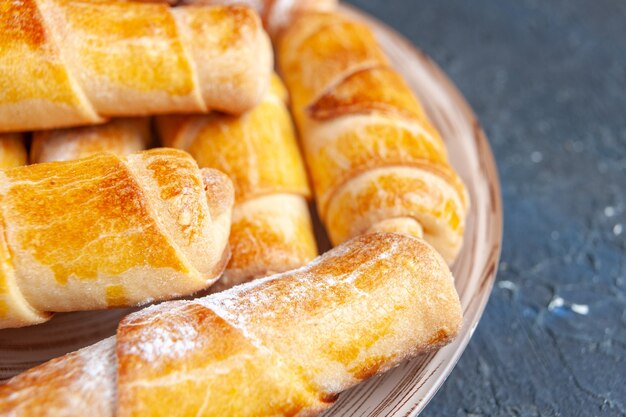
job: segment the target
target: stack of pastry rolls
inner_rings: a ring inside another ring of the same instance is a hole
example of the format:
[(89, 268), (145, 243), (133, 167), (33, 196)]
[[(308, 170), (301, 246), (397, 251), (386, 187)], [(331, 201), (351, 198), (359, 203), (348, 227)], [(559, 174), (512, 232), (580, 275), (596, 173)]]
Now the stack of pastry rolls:
[(377, 373), (385, 371), (407, 358), (436, 349), (447, 343), (457, 334), (461, 321), (461, 308), (450, 272), (442, 258), (429, 245), (414, 237), (393, 233), (375, 233), (360, 236), (326, 253), (303, 268), (250, 282), (204, 298), (163, 303), (130, 315), (121, 322), (116, 336), (32, 369), (0, 385), (0, 414), (16, 417), (51, 416), (76, 417), (87, 415), (102, 417), (157, 416), (168, 417), (202, 416), (206, 417), (237, 416), (242, 417), (313, 416), (332, 405), (340, 392)]
[(220, 290), (253, 278), (296, 268), (306, 264), (317, 255), (317, 250), (307, 203), (311, 195), (306, 174), (286, 104), (287, 94), (281, 80), (274, 74), (269, 92), (258, 106), (251, 111), (239, 117), (217, 114), (205, 116), (162, 116), (157, 119), (158, 128), (164, 145), (187, 150), (198, 162), (199, 166), (219, 169), (232, 179), (235, 187), (235, 204), (230, 239), (232, 258), (221, 280), (214, 286), (214, 290)]
[[(14, 59), (21, 59), (29, 72), (46, 64), (42, 84), (30, 85), (22, 78), (10, 86), (0, 77), (0, 87), (9, 92), (0, 99), (0, 132), (34, 129), (30, 165), (0, 171), (0, 329), (47, 321), (51, 313), (137, 304), (194, 293), (219, 281), (212, 289), (224, 291), (200, 298), (167, 302), (134, 313), (122, 320), (114, 337), (29, 370), (0, 386), (0, 415), (25, 416), (249, 416), (314, 415), (331, 406), (340, 392), (411, 357), (441, 347), (455, 337), (461, 324), (461, 306), (448, 265), (459, 250), (468, 201), (464, 188), (447, 161), (444, 144), (401, 77), (391, 69), (368, 28), (338, 15), (310, 11), (332, 9), (335, 0), (252, 1), (276, 40), (317, 201), (318, 210), (336, 247), (318, 258), (307, 201), (312, 196), (287, 107), (287, 91), (276, 75), (269, 84), (272, 54), (260, 20), (249, 8), (202, 6), (215, 0), (183, 0), (181, 7), (100, 0), (21, 0), (0, 8), (0, 75), (8, 73)], [(146, 118), (106, 119), (155, 114), (157, 129), (166, 148), (145, 151), (151, 136)], [(21, 139), (7, 136), (7, 142), (18, 156)], [(7, 26), (8, 16), (19, 24)], [(40, 129), (79, 126), (49, 131)], [(281, 273), (243, 283), (276, 272)]]
[(390, 65), (367, 25), (334, 13), (307, 13), (299, 16), (278, 40), (277, 51), (279, 66), (291, 95), (293, 112), (300, 134), (303, 148), (316, 196), (318, 212), (333, 243), (338, 244), (358, 234), (376, 230), (404, 232), (422, 237), (439, 251), (448, 262), (453, 262), (462, 244), (468, 197), (464, 186), (448, 162), (445, 146), (440, 136), (429, 121), (421, 105), (401, 76)]
[[(0, 171), (0, 328), (25, 326), (48, 320), (52, 312), (84, 310), (139, 304), (194, 293), (211, 285), (222, 273), (229, 258), (228, 240), (233, 202), (232, 181), (216, 170), (201, 169), (187, 153), (174, 150), (156, 150), (128, 154), (148, 146), (149, 135), (148, 119), (124, 119), (93, 127), (110, 117), (217, 110), (238, 114), (254, 107), (268, 89), (273, 59), (269, 40), (255, 11), (241, 6), (192, 6), (171, 8), (166, 5), (102, 0), (26, 0), (2, 2), (0, 9), (0, 127), (5, 167), (25, 164), (26, 150), (18, 131), (32, 131), (31, 164)], [(43, 129), (84, 126), (52, 131)]]

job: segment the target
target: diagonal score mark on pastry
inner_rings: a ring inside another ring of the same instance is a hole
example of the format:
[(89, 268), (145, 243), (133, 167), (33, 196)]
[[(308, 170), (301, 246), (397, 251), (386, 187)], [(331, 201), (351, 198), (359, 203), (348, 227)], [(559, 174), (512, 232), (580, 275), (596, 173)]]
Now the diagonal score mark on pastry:
[[(279, 416), (314, 415), (330, 406), (340, 392), (377, 373), (383, 372), (405, 359), (443, 346), (455, 336), (461, 323), (461, 308), (450, 271), (440, 255), (425, 242), (410, 236), (392, 233), (374, 233), (360, 236), (334, 249), (300, 269), (261, 279), (201, 299), (163, 303), (132, 314), (121, 322), (116, 337), (32, 369), (10, 380), (0, 388), (0, 413), (16, 417), (50, 415), (66, 417), (88, 414), (93, 417), (162, 416)], [(79, 384), (88, 377), (89, 384)]]
[(28, 156), (25, 145), (23, 135), (20, 133), (5, 133), (0, 135), (0, 169), (11, 168), (27, 164), (28, 160)]
[(333, 244), (338, 244), (361, 233), (374, 230), (403, 232), (422, 237), (437, 249), (448, 262), (453, 262), (461, 247), (469, 201), (465, 187), (449, 163), (444, 143), (404, 79), (391, 67), (370, 30), (366, 25), (337, 14), (312, 12), (300, 15), (277, 41), (278, 64), (292, 98), (292, 110), (301, 138), (303, 150), (315, 192), (318, 211)]
[(150, 127), (150, 122), (148, 118), (122, 118), (112, 120), (106, 123), (99, 125), (39, 131), (34, 132), (30, 152), (30, 163), (37, 163), (59, 161), (64, 161), (82, 158), (103, 152), (111, 152), (118, 155), (125, 155), (143, 150), (147, 147), (151, 140)]
[(190, 116), (164, 116), (157, 118), (158, 129), (165, 145), (187, 150), (197, 161), (200, 167), (216, 168), (227, 174), (234, 181), (236, 202), (234, 209), (230, 240), (232, 258), (223, 277), (211, 289), (220, 290), (251, 279), (296, 268), (307, 263), (318, 255), (307, 202), (311, 195), (304, 166), (289, 113), (286, 107), (287, 93), (280, 79), (274, 75), (269, 91), (260, 104), (250, 111), (238, 117), (221, 114)]
[(239, 6), (194, 6), (171, 8), (164, 4), (152, 4), (106, 0), (93, 1), (77, 0), (14, 0), (0, 2), (0, 90), (4, 93), (0, 99), (0, 131), (23, 131), (99, 123), (112, 116), (134, 116), (158, 113), (203, 112), (213, 109), (238, 114), (254, 106), (262, 97), (268, 87), (273, 58), (269, 40), (258, 17), (251, 9)]
[(211, 285), (222, 272), (228, 259), (228, 239), (233, 199), (232, 183), (222, 172), (210, 169), (199, 169), (194, 160), (185, 152), (171, 149), (156, 149), (121, 157), (111, 154), (100, 154), (80, 160), (37, 164), (0, 171), (0, 214), (2, 271), (0, 278), (0, 327), (17, 327), (45, 321), (49, 316), (46, 312), (87, 310), (126, 305), (133, 305), (195, 292)]
[[(265, 27), (272, 36), (276, 36), (289, 25), (298, 14), (308, 11), (333, 11), (337, 6), (337, 0), (182, 0), (178, 1), (174, 0), (160, 0), (165, 1), (173, 2), (177, 4), (229, 5), (236, 4), (245, 5), (252, 8), (258, 12), (262, 19)], [(159, 1), (157, 0), (141, 0), (144, 1)]]

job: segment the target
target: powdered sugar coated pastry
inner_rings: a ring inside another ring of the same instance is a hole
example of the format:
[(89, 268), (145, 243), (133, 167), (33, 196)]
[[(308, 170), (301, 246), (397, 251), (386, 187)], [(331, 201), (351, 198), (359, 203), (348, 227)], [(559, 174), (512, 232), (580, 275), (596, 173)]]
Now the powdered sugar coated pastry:
[(0, 416), (47, 416), (64, 417), (84, 415), (85, 410), (89, 410), (89, 417), (115, 416), (115, 386), (116, 374), (115, 337), (110, 337), (96, 344), (50, 361), (23, 374), (18, 378), (14, 378), (10, 385), (0, 385)]
[[(155, 416), (312, 416), (329, 407), (340, 392), (377, 373), (383, 372), (407, 358), (443, 346), (455, 336), (461, 323), (461, 308), (450, 271), (441, 257), (426, 242), (410, 236), (392, 233), (375, 233), (360, 236), (334, 249), (300, 269), (261, 279), (200, 299), (162, 303), (130, 315), (121, 322), (115, 342), (115, 360), (112, 355), (113, 343), (106, 340), (100, 348), (91, 347), (40, 366), (15, 377), (0, 387), (0, 413), (16, 417), (49, 415), (44, 405), (49, 400), (56, 406), (54, 415), (66, 417), (84, 415), (100, 417)], [(70, 407), (76, 395), (86, 398), (79, 408)], [(91, 383), (80, 389), (76, 382), (89, 374)], [(107, 367), (116, 370), (116, 375), (96, 371)], [(113, 380), (115, 390), (108, 389)], [(77, 389), (57, 389), (61, 386)]]
[(86, 310), (131, 305), (193, 293), (212, 284), (222, 272), (228, 260), (228, 239), (233, 201), (232, 183), (222, 172), (200, 168), (186, 152), (170, 149), (154, 149), (121, 157), (111, 154), (100, 154), (80, 160), (37, 164), (0, 171), (0, 262), (0, 327), (17, 327), (47, 321), (50, 312)]
[(195, 6), (171, 8), (166, 4), (154, 4), (107, 0), (5, 0), (0, 3), (0, 105), (0, 132), (34, 130), (99, 123), (109, 117), (218, 110), (238, 114), (254, 106), (262, 97), (268, 87), (273, 61), (270, 42), (256, 13), (247, 7)]

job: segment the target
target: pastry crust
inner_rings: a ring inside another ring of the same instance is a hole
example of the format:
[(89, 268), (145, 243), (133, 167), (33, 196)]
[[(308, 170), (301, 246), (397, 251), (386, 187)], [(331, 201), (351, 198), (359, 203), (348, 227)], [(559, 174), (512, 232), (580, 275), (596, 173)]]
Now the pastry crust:
[(34, 132), (30, 152), (30, 163), (38, 163), (79, 159), (102, 152), (110, 152), (119, 155), (125, 155), (143, 150), (150, 144), (150, 123), (148, 118), (124, 118), (111, 120), (107, 123), (100, 125), (62, 129), (38, 131)]
[(245, 5), (252, 8), (258, 12), (262, 19), (265, 27), (272, 36), (275, 36), (287, 27), (300, 14), (309, 11), (331, 11), (335, 9), (337, 5), (337, 0), (178, 0), (168, 0), (166, 1), (182, 4), (228, 5), (236, 4)]
[(131, 154), (124, 158), (106, 153), (75, 161), (38, 164), (0, 171), (0, 222), (2, 226), (2, 270), (0, 290), (0, 327), (18, 327), (44, 321), (49, 316), (46, 312), (86, 310), (137, 304), (189, 294), (211, 285), (221, 274), (228, 258), (227, 244), (233, 200), (231, 181), (217, 170), (200, 170), (193, 159), (185, 152), (169, 149), (155, 149), (147, 152)]
[[(252, 282), (201, 299), (163, 303), (130, 315), (120, 323), (115, 343), (111, 339), (30, 370), (0, 386), (0, 413), (11, 413), (15, 417), (44, 415), (43, 403), (49, 401), (57, 416), (67, 417), (87, 414), (99, 417), (164, 416), (313, 416), (329, 407), (340, 392), (411, 357), (443, 346), (457, 334), (461, 321), (461, 308), (450, 271), (441, 257), (426, 243), (410, 236), (392, 233), (374, 233), (360, 236), (330, 251), (303, 268)], [(82, 386), (76, 383), (88, 377), (90, 383)]]
[(420, 103), (402, 77), (393, 70), (370, 29), (364, 24), (333, 13), (311, 13), (299, 16), (277, 41), (278, 63), (292, 98), (292, 109), (301, 137), (303, 150), (315, 192), (318, 211), (333, 244), (338, 244), (369, 229), (413, 233), (431, 243), (450, 263), (454, 261), (462, 244), (465, 220), (469, 199), (464, 185), (450, 165), (444, 142), (428, 118)]
[(236, 199), (230, 242), (232, 258), (223, 277), (211, 290), (221, 290), (254, 278), (299, 267), (318, 255), (307, 202), (311, 195), (303, 162), (299, 150), (290, 116), (286, 107), (287, 92), (279, 78), (274, 75), (270, 90), (259, 105), (249, 112), (238, 117), (215, 113), (207, 116), (163, 116), (156, 120), (164, 144), (186, 150), (198, 161), (199, 166), (215, 168), (225, 172), (234, 182)]
[(278, 193), (257, 198), (235, 205), (233, 212), (233, 219), (229, 241), (232, 255), (231, 259), (223, 276), (211, 287), (211, 291), (220, 291), (250, 280), (256, 278), (297, 268), (306, 264), (316, 256), (318, 252), (307, 202), (302, 196)]
[(4, 93), (0, 101), (0, 131), (21, 131), (100, 123), (109, 117), (185, 112), (203, 112), (214, 109), (238, 114), (254, 106), (262, 97), (268, 85), (272, 62), (272, 53), (269, 40), (258, 17), (251, 9), (239, 6), (222, 7), (194, 6), (171, 8), (164, 4), (152, 4), (106, 0), (22, 0), (3, 2), (0, 8), (0, 88)]
[(28, 161), (28, 155), (25, 147), (23, 135), (19, 133), (7, 133), (3, 134), (0, 134), (0, 169), (10, 168), (25, 165)]

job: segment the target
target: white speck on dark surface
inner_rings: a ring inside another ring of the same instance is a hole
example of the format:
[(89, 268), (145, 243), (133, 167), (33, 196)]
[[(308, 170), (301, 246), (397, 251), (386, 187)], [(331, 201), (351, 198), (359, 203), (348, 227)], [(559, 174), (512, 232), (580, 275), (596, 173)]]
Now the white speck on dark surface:
[(531, 161), (534, 163), (538, 163), (542, 161), (543, 159), (543, 155), (542, 153), (538, 151), (535, 151), (531, 153)]
[(550, 301), (550, 302), (548, 306), (548, 310), (552, 311), (563, 306), (564, 306), (564, 302), (563, 298), (556, 296)]
[(572, 305), (571, 303), (571, 310), (581, 315), (585, 315), (589, 314), (589, 306), (582, 304), (577, 304), (573, 303)]
[(514, 291), (518, 288), (516, 284), (510, 281), (503, 280), (505, 281), (499, 281), (497, 284), (498, 287), (504, 289), (512, 291)]

